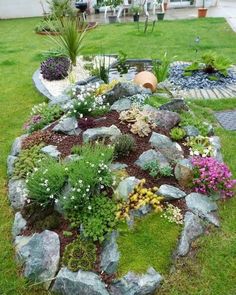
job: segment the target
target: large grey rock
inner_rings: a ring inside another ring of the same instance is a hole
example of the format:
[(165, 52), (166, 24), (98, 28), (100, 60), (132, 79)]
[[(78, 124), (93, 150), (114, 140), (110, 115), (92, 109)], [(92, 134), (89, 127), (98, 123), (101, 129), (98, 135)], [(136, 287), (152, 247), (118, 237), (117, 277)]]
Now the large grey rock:
[(111, 104), (118, 100), (118, 99), (128, 97), (133, 96), (137, 94), (151, 95), (152, 94), (150, 89), (146, 89), (146, 88), (140, 86), (133, 83), (125, 82), (119, 82), (119, 83), (115, 85), (113, 89), (109, 91), (105, 94), (106, 98), (106, 102), (107, 101)]
[(210, 198), (205, 195), (197, 193), (192, 193), (186, 196), (186, 204), (188, 209), (202, 218), (206, 219), (208, 221), (216, 226), (220, 226), (219, 220), (215, 213), (214, 213), (218, 208), (215, 202), (213, 202)]
[(13, 209), (18, 210), (23, 208), (26, 201), (28, 195), (28, 191), (24, 180), (16, 180), (12, 179), (9, 181), (8, 188), (8, 193), (10, 202)]
[(25, 133), (23, 136), (22, 134), (19, 138), (18, 136), (13, 143), (11, 150), (10, 155), (15, 156), (16, 156), (20, 153), (22, 144), (22, 142), (27, 136)]
[(11, 176), (13, 174), (14, 170), (14, 163), (17, 158), (16, 156), (9, 155), (7, 159), (7, 172), (8, 176)]
[(188, 159), (182, 159), (177, 162), (177, 163), (174, 170), (175, 177), (178, 181), (180, 185), (185, 187), (188, 186), (191, 181), (193, 177), (193, 166), (190, 160)]
[(186, 196), (186, 193), (178, 188), (171, 185), (161, 185), (159, 189), (158, 190), (158, 194), (164, 197), (165, 197), (166, 200), (174, 200), (178, 199), (183, 198)]
[(59, 156), (62, 154), (58, 151), (57, 146), (52, 145), (48, 145), (44, 147), (40, 150), (44, 153), (51, 157), (56, 159), (60, 157)]
[(118, 250), (118, 246), (116, 241), (117, 237), (117, 232), (112, 232), (112, 234), (108, 237), (103, 246), (103, 249), (101, 255), (101, 269), (105, 272), (109, 274), (112, 274), (116, 272), (117, 268), (119, 262), (120, 254)]
[(180, 122), (180, 118), (179, 114), (174, 112), (162, 110), (151, 113), (153, 114), (152, 115), (152, 118), (157, 127), (164, 129), (168, 131), (170, 130)]
[(132, 104), (131, 100), (127, 98), (122, 98), (124, 99), (120, 99), (114, 102), (110, 108), (110, 110), (119, 112), (130, 109)]
[(223, 162), (223, 158), (221, 153), (221, 149), (220, 138), (217, 136), (213, 136), (209, 138), (211, 144), (213, 149), (212, 151), (213, 155), (213, 157), (215, 157), (217, 161), (221, 162), (222, 164)]
[(116, 163), (111, 163), (109, 167), (110, 167), (111, 171), (114, 171), (126, 169), (128, 166), (129, 165), (121, 163), (117, 162), (114, 162)]
[(133, 176), (132, 177), (128, 177), (121, 181), (118, 186), (116, 192), (117, 196), (122, 199), (127, 200), (129, 195), (133, 190), (135, 186), (139, 183), (139, 180)]
[(27, 224), (26, 220), (23, 218), (21, 213), (19, 212), (18, 211), (15, 215), (14, 221), (12, 229), (12, 233), (13, 237), (14, 238), (21, 233), (21, 231), (25, 229)]
[(183, 232), (182, 230), (180, 241), (177, 250), (177, 256), (183, 256), (187, 255), (190, 249), (191, 245), (192, 242), (199, 236), (203, 234), (204, 230), (203, 224), (202, 223), (199, 217), (191, 212), (186, 212), (186, 213), (184, 217), (184, 225)]
[(49, 288), (51, 281), (55, 276), (58, 269), (60, 257), (60, 242), (59, 237), (57, 233), (50, 231), (46, 230), (39, 234), (37, 233), (25, 241), (23, 237), (23, 244), (21, 239), (15, 239), (17, 257), (20, 262), (24, 265), (24, 276), (33, 281), (44, 282), (45, 287)]
[(143, 109), (148, 112), (149, 112), (152, 119), (157, 126), (168, 131), (178, 124), (180, 121), (180, 117), (178, 113), (173, 112), (165, 110), (159, 110), (156, 108), (149, 105), (144, 105)]
[(149, 150), (144, 152), (140, 155), (138, 159), (135, 163), (135, 164), (143, 169), (147, 163), (149, 163), (153, 161), (157, 161), (161, 168), (162, 167), (170, 166), (168, 160), (158, 151), (156, 151), (152, 149)]
[(154, 294), (154, 293), (160, 286), (160, 284), (163, 278), (160, 274), (156, 272), (153, 268), (149, 268), (146, 273), (147, 274), (139, 275), (135, 274), (131, 272), (130, 272), (121, 279), (114, 282), (111, 286), (110, 294), (113, 295), (149, 295)]
[(78, 135), (80, 132), (81, 131), (77, 129), (78, 127), (78, 123), (76, 118), (74, 117), (65, 117), (61, 120), (60, 120), (58, 124), (54, 126), (53, 131), (60, 132), (70, 135)]
[(84, 133), (83, 131), (83, 141), (86, 142), (99, 139), (100, 138), (109, 138), (112, 140), (113, 140), (119, 136), (121, 135), (121, 130), (120, 132), (119, 128), (114, 125), (109, 126), (111, 127), (104, 127), (87, 129)]
[(151, 137), (149, 141), (153, 147), (163, 154), (169, 161), (175, 161), (180, 159), (183, 158), (183, 151), (181, 147), (178, 143), (171, 141), (171, 139), (164, 135), (154, 132), (153, 131)]
[(68, 295), (110, 295), (106, 289), (105, 284), (101, 280), (98, 275), (92, 272), (88, 272), (80, 270), (77, 272), (71, 272), (66, 268), (62, 268), (57, 275), (55, 282), (53, 286), (52, 291), (57, 294)]
[(186, 136), (191, 137), (195, 137), (199, 135), (200, 133), (198, 129), (194, 126), (190, 125), (186, 125), (188, 126), (184, 126), (183, 129), (185, 130), (186, 134)]
[(185, 99), (173, 99), (172, 101), (164, 104), (159, 107), (160, 110), (166, 110), (174, 112), (177, 112), (188, 111), (189, 109), (187, 105), (184, 100)]

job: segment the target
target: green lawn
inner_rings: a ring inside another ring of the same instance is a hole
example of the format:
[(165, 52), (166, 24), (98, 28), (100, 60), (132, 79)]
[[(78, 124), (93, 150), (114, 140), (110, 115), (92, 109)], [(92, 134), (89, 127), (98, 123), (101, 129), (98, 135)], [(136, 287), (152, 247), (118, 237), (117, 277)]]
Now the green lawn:
[[(0, 235), (0, 294), (7, 295), (24, 294), (30, 295), (47, 293), (29, 287), (24, 280), (20, 278), (19, 272), (14, 261), (14, 255), (11, 238), (11, 228), (13, 216), (6, 195), (6, 158), (9, 152), (11, 143), (16, 136), (22, 133), (22, 125), (28, 115), (33, 104), (43, 102), (43, 97), (39, 95), (33, 86), (31, 78), (34, 70), (38, 67), (42, 50), (48, 49), (49, 45), (47, 38), (34, 34), (33, 29), (39, 19), (24, 19), (18, 20), (0, 21), (0, 87), (1, 91), (0, 100), (0, 108), (1, 112), (0, 121), (1, 130), (0, 137)], [(116, 53), (121, 49), (131, 57), (158, 57), (160, 53), (167, 51), (172, 56), (177, 56), (177, 60), (189, 60), (195, 57), (194, 42), (195, 36), (200, 36), (201, 40), (199, 48), (200, 53), (206, 50), (213, 50), (231, 58), (236, 64), (236, 36), (223, 19), (205, 19), (201, 20), (179, 21), (165, 21), (157, 25), (154, 34), (137, 32), (136, 24), (131, 23), (126, 25), (122, 24), (110, 26), (101, 26), (89, 33), (84, 46), (83, 52), (87, 54), (96, 53)], [(222, 228), (200, 239), (195, 245), (200, 249), (195, 256), (179, 263), (176, 274), (169, 276), (163, 287), (162, 294), (201, 295), (221, 294), (228, 295), (236, 295), (236, 280), (235, 276), (236, 270), (236, 221), (234, 217), (236, 209), (236, 199), (232, 199), (221, 206)], [(221, 137), (225, 159), (233, 171), (236, 178), (236, 132), (224, 132), (221, 128), (217, 128), (217, 132)], [(193, 107), (200, 113), (212, 117), (209, 113), (213, 110), (226, 109), (236, 107), (236, 100), (222, 100), (220, 101), (201, 101), (193, 103)]]

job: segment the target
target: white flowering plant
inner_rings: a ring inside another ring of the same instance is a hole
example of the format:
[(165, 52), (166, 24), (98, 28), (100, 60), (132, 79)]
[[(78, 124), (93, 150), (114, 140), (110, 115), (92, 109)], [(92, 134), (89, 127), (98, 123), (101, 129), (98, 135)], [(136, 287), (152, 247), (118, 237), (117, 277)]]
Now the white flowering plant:
[(210, 142), (209, 137), (206, 137), (199, 135), (195, 137), (188, 137), (186, 142), (185, 145), (189, 147), (190, 155), (193, 156), (200, 156), (204, 157), (213, 156), (213, 148)]
[(176, 223), (174, 224), (182, 225), (183, 223), (183, 216), (180, 209), (172, 204), (167, 204), (167, 206), (165, 207), (161, 216), (166, 219), (171, 223)]
[(67, 116), (75, 116), (79, 118), (82, 118), (89, 115), (92, 116), (98, 116), (108, 112), (109, 108), (109, 103), (105, 103), (105, 95), (99, 94), (97, 94), (96, 90), (98, 87), (98, 83), (97, 85), (96, 83), (91, 85), (81, 86), (78, 88), (73, 88), (72, 91), (72, 99), (74, 99), (74, 102), (67, 114), (69, 115)]
[(35, 168), (34, 172), (26, 179), (27, 188), (29, 192), (29, 201), (35, 202), (40, 204), (43, 206), (51, 205), (58, 201), (59, 197), (60, 197), (61, 191), (64, 185), (66, 180), (66, 176), (67, 172), (64, 166), (54, 160), (49, 160), (43, 162), (40, 168)]
[(114, 180), (111, 170), (109, 166), (113, 158), (113, 147), (106, 146), (100, 143), (95, 144), (87, 144), (78, 149), (78, 152), (81, 157), (78, 161), (75, 161), (69, 164), (68, 169), (69, 182), (72, 188), (70, 194), (66, 196), (63, 196), (63, 206), (66, 212), (68, 217), (74, 221), (76, 220), (80, 220), (81, 214), (85, 208), (89, 207), (91, 200), (93, 196), (102, 193), (106, 193), (106, 190), (112, 187)]

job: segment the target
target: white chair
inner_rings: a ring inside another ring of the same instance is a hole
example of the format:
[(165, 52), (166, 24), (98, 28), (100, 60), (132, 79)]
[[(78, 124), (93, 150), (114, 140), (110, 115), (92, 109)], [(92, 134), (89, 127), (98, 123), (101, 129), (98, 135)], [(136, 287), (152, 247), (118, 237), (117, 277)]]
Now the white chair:
[(124, 3), (120, 5), (118, 9), (118, 11), (117, 18), (118, 16), (118, 19), (124, 10), (124, 15), (125, 17), (125, 13), (126, 9), (132, 8), (130, 7), (134, 4), (130, 3), (129, 2), (128, 0), (124, 0), (123, 2)]
[(161, 9), (162, 12), (166, 11), (164, 9), (164, 0), (154, 0), (153, 3), (153, 15), (157, 14), (156, 13), (156, 7)]

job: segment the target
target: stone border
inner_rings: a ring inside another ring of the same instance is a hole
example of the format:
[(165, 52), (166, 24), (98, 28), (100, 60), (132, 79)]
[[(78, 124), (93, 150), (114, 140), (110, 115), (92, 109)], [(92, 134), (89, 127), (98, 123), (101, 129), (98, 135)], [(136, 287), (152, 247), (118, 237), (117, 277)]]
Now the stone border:
[[(174, 90), (171, 88), (175, 86), (175, 85), (171, 83), (169, 85), (170, 87), (167, 86), (168, 90), (171, 92), (174, 97), (182, 97), (186, 99), (218, 99), (231, 98), (235, 98), (236, 96), (236, 84), (229, 84), (225, 87), (218, 87), (210, 89), (209, 88), (201, 89), (197, 88), (189, 89)], [(173, 62), (172, 65), (179, 65), (184, 64), (187, 62), (181, 61), (176, 61), (178, 62)], [(233, 65), (232, 67), (236, 75), (236, 65)], [(167, 83), (169, 82), (167, 79)]]

